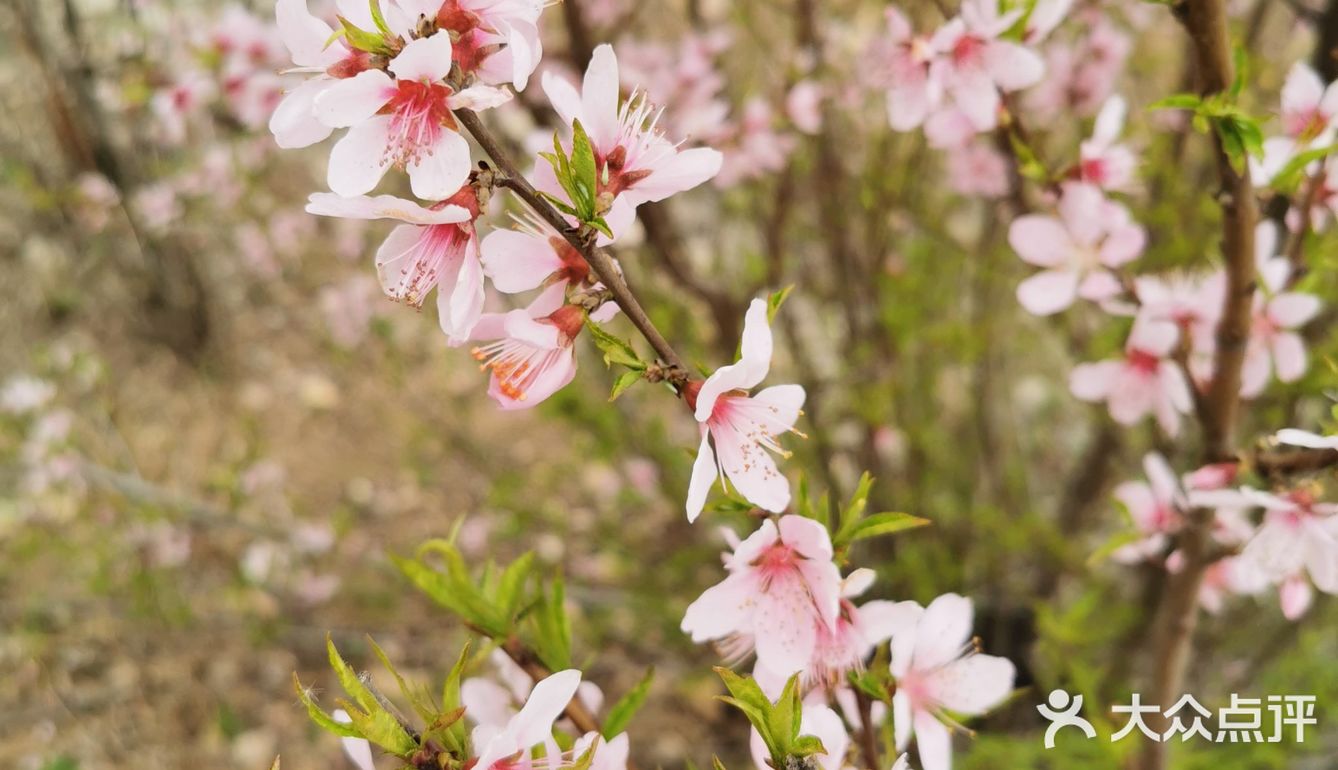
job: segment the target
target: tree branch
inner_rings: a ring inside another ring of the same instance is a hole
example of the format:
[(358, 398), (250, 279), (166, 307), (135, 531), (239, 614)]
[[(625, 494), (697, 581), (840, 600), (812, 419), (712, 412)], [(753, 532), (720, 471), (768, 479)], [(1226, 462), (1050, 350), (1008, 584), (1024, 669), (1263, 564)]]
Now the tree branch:
[(498, 141), (486, 128), (477, 114), (469, 110), (456, 110), (455, 115), (505, 176), (499, 183), (511, 190), (582, 255), (598, 278), (612, 293), (615, 302), (652, 347), (663, 363), (673, 370), (666, 379), (679, 385), (688, 375), (688, 370), (679, 356), (655, 326), (632, 292), (613, 259), (606, 251), (595, 246), (593, 234), (573, 227), (526, 179)]
[[(1219, 139), (1213, 138), (1220, 187), (1219, 200), (1223, 215), (1222, 251), (1228, 283), (1221, 316), (1216, 332), (1216, 350), (1212, 380), (1205, 394), (1201, 416), (1202, 460), (1207, 463), (1235, 460), (1234, 433), (1239, 409), (1241, 373), (1251, 320), (1252, 299), (1255, 291), (1254, 232), (1258, 214), (1248, 167), (1235, 170)], [(1159, 610), (1153, 649), (1154, 659), (1151, 703), (1168, 704), (1181, 695), (1198, 617), (1198, 596), (1205, 573), (1213, 558), (1211, 538), (1213, 511), (1201, 509), (1192, 511), (1178, 543), (1185, 557), (1183, 570), (1169, 578)], [(1227, 91), (1234, 77), (1231, 48), (1224, 0), (1184, 0), (1173, 9), (1189, 35), (1198, 73), (1200, 93), (1208, 95)], [(1148, 742), (1141, 758), (1141, 770), (1164, 770), (1167, 759), (1166, 743)], [(1151, 729), (1164, 731), (1168, 721), (1159, 713), (1148, 722)]]

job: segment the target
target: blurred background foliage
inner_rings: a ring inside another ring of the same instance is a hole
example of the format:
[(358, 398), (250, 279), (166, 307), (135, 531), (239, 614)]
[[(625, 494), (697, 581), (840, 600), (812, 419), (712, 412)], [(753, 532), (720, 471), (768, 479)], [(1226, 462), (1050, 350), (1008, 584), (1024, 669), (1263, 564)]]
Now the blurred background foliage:
[[(22, 768), (259, 768), (282, 750), (285, 768), (340, 766), (339, 746), (311, 726), (288, 687), (292, 671), (331, 690), (323, 639), (329, 630), (351, 662), (371, 670), (370, 632), (408, 676), (436, 683), (453, 664), (465, 631), (408, 585), (386, 558), (453, 531), (466, 555), (508, 560), (527, 550), (566, 574), (578, 664), (613, 698), (656, 666), (651, 700), (629, 732), (643, 765), (705, 766), (714, 751), (732, 768), (747, 766), (745, 722), (718, 702), (713, 650), (693, 646), (677, 628), (686, 604), (720, 576), (716, 524), (749, 530), (745, 515), (719, 513), (691, 528), (681, 512), (696, 434), (681, 407), (646, 385), (606, 404), (611, 377), (589, 349), (574, 385), (530, 413), (498, 413), (472, 360), (446, 348), (429, 309), (418, 315), (381, 299), (369, 257), (387, 228), (317, 220), (301, 211), (307, 194), (323, 187), (323, 150), (279, 154), (264, 127), (267, 93), (238, 94), (220, 60), (220, 41), (272, 13), (269, 4), (91, 0), (7, 0), (0, 8), (0, 365), (5, 380), (0, 428), (0, 766)], [(712, 369), (732, 356), (743, 310), (753, 295), (796, 284), (781, 314), (774, 382), (800, 381), (811, 395), (794, 462), (813, 489), (844, 500), (864, 469), (876, 476), (872, 509), (913, 512), (934, 526), (856, 546), (853, 562), (877, 569), (876, 596), (925, 602), (949, 590), (973, 596), (985, 649), (1018, 662), (1022, 692), (958, 746), (961, 768), (1116, 767), (1137, 744), (1062, 739), (1047, 752), (1035, 707), (1054, 686), (1085, 694), (1091, 719), (1141, 686), (1148, 621), (1165, 574), (1088, 559), (1129, 526), (1108, 493), (1154, 447), (1185, 469), (1195, 458), (1193, 433), (1173, 444), (1147, 425), (1125, 430), (1067, 393), (1068, 368), (1118, 351), (1127, 329), (1095, 310), (1038, 320), (1018, 309), (1012, 292), (1027, 270), (1005, 243), (1010, 201), (961, 194), (944, 154), (886, 127), (882, 96), (861, 86), (861, 50), (882, 23), (883, 2), (569, 0), (546, 11), (547, 67), (578, 72), (592, 42), (661, 47), (671, 69), (689, 41), (728, 31), (713, 59), (723, 74), (721, 143), (757, 150), (758, 132), (727, 138), (752, 103), (771, 107), (762, 123), (786, 149), (778, 164), (727, 188), (701, 189), (643, 213), (639, 234), (618, 253), (656, 323), (693, 362)], [(1156, 5), (1081, 2), (1055, 44), (1079, 45), (1100, 11), (1131, 48), (1116, 87), (1134, 104), (1129, 133), (1144, 155), (1141, 189), (1127, 197), (1151, 239), (1140, 269), (1205, 266), (1217, 259), (1217, 209), (1206, 141), (1139, 107), (1185, 87), (1183, 34)], [(1324, 596), (1300, 623), (1287, 623), (1271, 596), (1235, 599), (1200, 627), (1190, 690), (1212, 708), (1232, 694), (1315, 694), (1321, 726), (1304, 746), (1188, 743), (1175, 749), (1174, 768), (1330, 768), (1337, 748), (1333, 704), (1338, 703), (1338, 609)], [(1285, 69), (1317, 48), (1306, 3), (1234, 2), (1252, 66), (1248, 108), (1271, 114)], [(1330, 413), (1337, 347), (1328, 312), (1308, 329), (1313, 365), (1301, 382), (1275, 385), (1249, 409), (1242, 436), (1319, 423)], [(1074, 96), (1070, 110), (1030, 125), (1032, 151), (1057, 173), (1089, 130), (1093, 106)], [(790, 126), (781, 103), (801, 77), (838, 94), (815, 135)], [(1338, 235), (1314, 236), (1305, 287), (1338, 307)], [(536, 91), (495, 119), (520, 146), (548, 122)], [(900, 7), (927, 25), (943, 20), (933, 3), (909, 0)], [(282, 50), (255, 52), (256, 73), (283, 67)], [(214, 78), (208, 88), (184, 81), (187, 71)]]

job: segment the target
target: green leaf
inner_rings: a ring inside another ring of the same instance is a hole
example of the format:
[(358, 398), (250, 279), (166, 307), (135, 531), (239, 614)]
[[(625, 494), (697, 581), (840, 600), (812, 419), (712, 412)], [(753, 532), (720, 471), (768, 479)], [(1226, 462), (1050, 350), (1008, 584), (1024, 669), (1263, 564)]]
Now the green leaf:
[(545, 591), (536, 610), (532, 615), (535, 627), (535, 652), (543, 663), (552, 671), (564, 670), (572, 667), (571, 658), (572, 653), (570, 620), (567, 616), (565, 606), (565, 585), (562, 577), (559, 573), (552, 582), (551, 593)]
[(1229, 92), (1233, 99), (1239, 97), (1247, 79), (1250, 68), (1248, 53), (1245, 47), (1238, 42), (1234, 47), (1233, 54), (1234, 76)]
[(794, 283), (769, 295), (767, 313), (768, 311), (768, 323), (774, 322), (775, 316), (794, 288)]
[(546, 192), (541, 191), (540, 194), (562, 212), (570, 216), (578, 217), (576, 210), (568, 203), (564, 200)]
[(607, 366), (619, 364), (638, 371), (643, 371), (647, 368), (647, 364), (641, 360), (630, 344), (614, 336), (606, 331), (597, 323), (590, 321), (587, 316), (586, 326), (590, 329), (596, 345), (604, 354), (604, 360)]
[(1109, 558), (1121, 548), (1140, 540), (1142, 535), (1133, 531), (1127, 531), (1115, 534), (1088, 557), (1085, 564), (1089, 567), (1097, 566)]
[(364, 684), (361, 678), (352, 667), (347, 664), (339, 653), (331, 638), (327, 633), (327, 650), (329, 662), (346, 693), (353, 698), (361, 708), (369, 712), (381, 707), (378, 700)]
[(1338, 143), (1322, 147), (1310, 149), (1297, 154), (1276, 174), (1269, 181), (1269, 186), (1281, 192), (1290, 193), (1294, 191), (1303, 175), (1305, 170), (1311, 163), (1324, 158), (1338, 150)]
[(417, 751), (418, 745), (394, 716), (378, 705), (375, 711), (368, 713), (361, 712), (349, 704), (346, 709), (354, 727), (363, 738), (381, 747), (391, 754), (404, 758)]
[(524, 589), (532, 572), (534, 557), (533, 552), (526, 552), (510, 564), (504, 571), (499, 579), (494, 595), (498, 604), (504, 611), (508, 618), (513, 618), (517, 615), (521, 602), (524, 597)]
[(611, 707), (602, 727), (602, 733), (606, 739), (611, 739), (625, 731), (627, 725), (646, 700), (654, 677), (654, 670), (652, 666), (647, 672), (640, 682)]
[(589, 137), (579, 120), (574, 120), (571, 163), (572, 177), (577, 187), (580, 199), (573, 198), (573, 203), (577, 209), (583, 213), (582, 222), (588, 222), (596, 217), (596, 196), (598, 185), (595, 154)]
[(824, 751), (821, 742), (815, 738), (799, 736), (802, 719), (802, 704), (797, 673), (788, 680), (782, 693), (775, 703), (770, 702), (754, 679), (741, 676), (721, 666), (715, 669), (725, 684), (730, 696), (717, 696), (719, 700), (739, 708), (750, 721), (768, 749), (774, 768), (787, 768), (787, 757), (801, 757)]
[(613, 239), (614, 236), (606, 221), (603, 216), (597, 216), (585, 223), (593, 227), (608, 238)]
[(713, 770), (726, 770), (725, 766), (718, 756), (713, 754), (712, 759), (712, 766)]
[(1230, 165), (1237, 174), (1243, 173), (1245, 165), (1246, 151), (1242, 138), (1233, 122), (1228, 120), (1215, 120), (1213, 124), (1222, 146), (1222, 150), (1227, 156)]
[[(411, 560), (392, 555), (391, 560), (418, 588), (480, 632), (493, 638), (503, 638), (509, 634), (514, 620), (494, 598), (485, 596), (472, 580), (457, 549), (447, 541), (435, 540), (424, 544), (419, 550), (419, 559)], [(441, 554), (446, 567), (445, 572), (433, 568), (422, 562), (420, 557), (430, 552)]]
[(379, 0), (369, 0), (369, 4), (372, 18), (375, 25), (382, 35), (386, 38), (391, 38), (395, 37), (390, 30), (383, 15)]
[(368, 635), (367, 640), (383, 666), (393, 676), (401, 693), (413, 708), (416, 714), (426, 723), (432, 722), (438, 715), (439, 711), (425, 688), (421, 686), (412, 686), (403, 679), (385, 653), (373, 639)]
[(616, 379), (610, 394), (609, 401), (614, 401), (625, 391), (641, 379), (644, 375), (644, 371), (634, 369), (623, 373)]
[(1197, 94), (1186, 93), (1172, 95), (1155, 102), (1147, 107), (1148, 110), (1179, 109), (1197, 110), (1203, 102), (1202, 97)]
[(928, 525), (930, 520), (899, 512), (885, 512), (873, 514), (860, 520), (848, 530), (844, 527), (838, 537), (834, 539), (834, 547), (840, 547), (861, 540), (873, 537), (891, 534)]
[(308, 689), (301, 684), (298, 676), (295, 671), (293, 677), (294, 688), (301, 702), (305, 707), (310, 717), (319, 727), (339, 737), (361, 737), (359, 733), (348, 724), (337, 722), (314, 702)]
[(389, 55), (391, 52), (385, 40), (382, 36), (361, 29), (342, 16), (336, 17), (342, 26), (344, 40), (353, 48), (374, 54)]

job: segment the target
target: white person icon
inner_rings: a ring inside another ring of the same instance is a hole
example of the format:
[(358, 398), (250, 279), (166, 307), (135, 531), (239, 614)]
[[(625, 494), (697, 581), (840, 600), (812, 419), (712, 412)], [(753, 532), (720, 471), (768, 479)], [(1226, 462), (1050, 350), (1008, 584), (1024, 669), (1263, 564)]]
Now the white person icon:
[(1055, 736), (1060, 729), (1071, 726), (1081, 729), (1088, 739), (1094, 738), (1096, 734), (1094, 727), (1084, 718), (1079, 715), (1083, 702), (1083, 695), (1072, 696), (1064, 689), (1055, 689), (1047, 697), (1048, 706), (1044, 704), (1036, 706), (1040, 714), (1051, 722), (1044, 735), (1044, 744), (1046, 749), (1053, 749)]

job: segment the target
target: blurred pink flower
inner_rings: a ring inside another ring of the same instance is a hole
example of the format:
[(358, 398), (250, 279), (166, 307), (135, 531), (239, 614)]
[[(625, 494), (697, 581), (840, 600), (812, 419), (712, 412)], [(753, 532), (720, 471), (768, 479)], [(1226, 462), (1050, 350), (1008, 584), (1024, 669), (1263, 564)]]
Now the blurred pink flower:
[(1192, 397), (1189, 384), (1179, 366), (1168, 358), (1178, 339), (1177, 329), (1170, 323), (1139, 320), (1135, 324), (1126, 343), (1125, 358), (1082, 364), (1075, 367), (1070, 376), (1070, 389), (1076, 397), (1088, 401), (1106, 401), (1112, 417), (1120, 424), (1132, 425), (1148, 414), (1155, 414), (1157, 421), (1168, 436), (1178, 435), (1181, 415), (1192, 408)]
[(1009, 243), (1024, 261), (1046, 269), (1019, 284), (1017, 298), (1026, 310), (1037, 315), (1049, 315), (1068, 308), (1077, 297), (1096, 301), (1109, 299), (1121, 293), (1122, 286), (1111, 270), (1136, 259), (1143, 250), (1146, 238), (1144, 230), (1132, 220), (1124, 206), (1105, 198), (1095, 186), (1072, 182), (1064, 185), (1058, 207), (1058, 217), (1032, 214), (1019, 217), (1009, 226)]
[(739, 362), (720, 368), (704, 381), (691, 380), (686, 387), (685, 400), (699, 423), (701, 442), (692, 473), (686, 504), (687, 519), (694, 521), (701, 512), (711, 487), (722, 475), (750, 502), (770, 512), (783, 512), (791, 500), (788, 480), (780, 473), (769, 452), (786, 454), (777, 441), (781, 435), (793, 431), (805, 398), (804, 388), (795, 384), (769, 387), (750, 397), (747, 392), (764, 380), (769, 371), (773, 345), (766, 300), (754, 299), (746, 313)]
[(1118, 141), (1123, 129), (1127, 107), (1122, 97), (1113, 94), (1103, 105), (1096, 119), (1092, 136), (1081, 144), (1080, 152), (1079, 175), (1082, 181), (1108, 191), (1127, 191), (1132, 185), (1138, 160), (1130, 148)]
[(1182, 511), (1185, 507), (1184, 495), (1172, 470), (1163, 457), (1156, 453), (1149, 453), (1142, 458), (1146, 481), (1126, 481), (1117, 486), (1113, 495), (1125, 508), (1140, 539), (1121, 547), (1111, 555), (1114, 560), (1126, 564), (1159, 559), (1163, 554), (1169, 542), (1169, 537), (1180, 529), (1183, 523)]
[(951, 20), (935, 33), (932, 42), (939, 55), (931, 66), (930, 77), (941, 83), (945, 93), (978, 131), (988, 131), (996, 126), (1001, 101), (1000, 92), (1011, 92), (1031, 86), (1041, 79), (1045, 71), (1045, 62), (1031, 49), (1001, 37), (1021, 16), (1021, 8), (1000, 15), (998, 0), (964, 0), (959, 17)]
[(1271, 373), (1275, 373), (1281, 382), (1293, 382), (1303, 375), (1308, 366), (1304, 342), (1297, 330), (1316, 316), (1322, 306), (1319, 298), (1310, 294), (1286, 290), (1292, 271), (1290, 261), (1284, 256), (1274, 256), (1277, 252), (1277, 231), (1272, 222), (1264, 222), (1256, 229), (1256, 262), (1262, 286), (1255, 294), (1249, 340), (1241, 377), (1241, 395), (1246, 398), (1256, 397), (1266, 388)]
[(968, 196), (978, 196), (991, 199), (1001, 197), (1008, 192), (1007, 160), (989, 144), (977, 142), (968, 144), (949, 153), (947, 158), (950, 184), (955, 192)]

